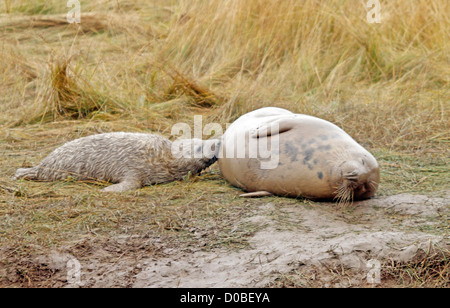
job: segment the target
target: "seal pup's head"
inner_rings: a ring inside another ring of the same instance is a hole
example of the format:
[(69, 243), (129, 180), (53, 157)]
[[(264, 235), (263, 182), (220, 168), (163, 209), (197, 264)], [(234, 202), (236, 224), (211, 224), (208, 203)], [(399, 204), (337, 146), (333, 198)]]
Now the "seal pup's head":
[(172, 143), (172, 154), (175, 158), (179, 159), (183, 159), (191, 163), (200, 165), (202, 169), (206, 168), (215, 163), (218, 159), (219, 150), (221, 141), (219, 139), (203, 140), (195, 138), (193, 139), (183, 139), (177, 140)]

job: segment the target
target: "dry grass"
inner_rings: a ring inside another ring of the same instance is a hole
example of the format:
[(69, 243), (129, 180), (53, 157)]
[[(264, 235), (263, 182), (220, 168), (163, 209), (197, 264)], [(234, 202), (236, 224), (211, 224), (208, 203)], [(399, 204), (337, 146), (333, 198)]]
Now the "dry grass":
[[(1, 49), (5, 98), (1, 108), (7, 113), (2, 122), (7, 123), (19, 112), (27, 123), (36, 119), (28, 114), (41, 110), (36, 115), (46, 122), (55, 118), (45, 116), (51, 108), (51, 114), (84, 117), (108, 105), (115, 105), (102, 111), (120, 113), (122, 117), (137, 117), (143, 119), (156, 113), (168, 118), (166, 130), (176, 121), (190, 119), (193, 114), (201, 113), (222, 124), (230, 122), (243, 113), (264, 106), (277, 106), (322, 117), (337, 123), (357, 139), (371, 146), (412, 151), (444, 151), (448, 149), (449, 83), (450, 69), (448, 65), (449, 5), (446, 1), (427, 2), (421, 1), (413, 5), (400, 2), (383, 3), (383, 20), (381, 24), (367, 24), (363, 0), (358, 7), (347, 1), (306, 1), (300, 5), (295, 1), (216, 1), (200, 2), (182, 1), (160, 2), (128, 1), (114, 4), (98, 1), (82, 2), (83, 13), (81, 27), (64, 24), (64, 13), (67, 9), (53, 2), (37, 1), (8, 1), (1, 20), (3, 44)], [(61, 90), (54, 83), (64, 83), (69, 70), (77, 82), (68, 83), (70, 95), (51, 99), (47, 93)], [(78, 112), (62, 112), (58, 110), (65, 102)], [(31, 18), (22, 16), (18, 12), (35, 15)], [(35, 107), (43, 101), (51, 106)], [(64, 74), (55, 79), (58, 70)], [(41, 47), (39, 51), (34, 48), (38, 43)]]
[[(82, 21), (80, 25), (65, 24), (65, 1), (53, 0), (5, 0), (0, 3), (0, 197), (1, 237), (2, 245), (25, 247), (36, 244), (52, 247), (79, 237), (141, 231), (147, 228), (156, 232), (173, 232), (189, 239), (189, 229), (199, 228), (214, 238), (208, 238), (208, 246), (241, 245), (248, 234), (243, 228), (228, 239), (227, 235), (244, 202), (235, 198), (235, 191), (218, 176), (195, 181), (150, 188), (136, 194), (105, 200), (94, 185), (71, 183), (14, 183), (9, 179), (18, 167), (32, 165), (65, 141), (94, 133), (114, 131), (155, 131), (169, 136), (173, 123), (184, 122), (191, 124), (194, 115), (204, 115), (203, 123), (214, 121), (224, 126), (244, 113), (263, 106), (277, 106), (327, 119), (337, 124), (374, 153), (382, 165), (381, 195), (403, 192), (439, 192), (448, 189), (449, 168), (450, 63), (450, 3), (446, 1), (382, 1), (382, 24), (369, 24), (366, 20), (365, 1), (274, 0), (189, 1), (185, 0), (81, 1)], [(200, 204), (197, 213), (185, 205)]]
[(448, 247), (430, 246), (429, 249), (420, 251), (416, 257), (411, 262), (387, 262), (383, 267), (382, 279), (387, 279), (393, 281), (397, 285), (411, 287), (450, 287), (450, 252)]
[(268, 287), (287, 288), (293, 288), (344, 287), (391, 288), (393, 287), (412, 288), (446, 288), (450, 287), (450, 259), (450, 252), (447, 247), (436, 245), (431, 245), (427, 250), (419, 250), (413, 260), (406, 262), (395, 261), (387, 259), (381, 263), (380, 284), (372, 284), (367, 282), (367, 271), (364, 269), (360, 270), (347, 268), (341, 264), (337, 264), (332, 266), (328, 265), (321, 267), (314, 266), (305, 268), (301, 267), (289, 273), (284, 274), (269, 284)]

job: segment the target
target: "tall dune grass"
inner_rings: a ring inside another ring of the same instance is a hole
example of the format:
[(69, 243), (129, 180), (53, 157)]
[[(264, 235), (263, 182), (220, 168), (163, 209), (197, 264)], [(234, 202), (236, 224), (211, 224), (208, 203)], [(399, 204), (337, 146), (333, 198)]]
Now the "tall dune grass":
[[(426, 151), (430, 149), (448, 150), (449, 135), (450, 65), (450, 4), (447, 0), (381, 1), (382, 23), (372, 25), (366, 21), (366, 1), (269, 0), (149, 1), (82, 1), (82, 22), (80, 26), (70, 25), (29, 23), (24, 27), (12, 21), (12, 17), (25, 14), (38, 14), (38, 18), (59, 20), (67, 9), (54, 1), (35, 1), (5, 1), (0, 13), (7, 13), (0, 21), (4, 26), (0, 34), (2, 41), (0, 65), (0, 89), (5, 95), (1, 100), (0, 111), (4, 111), (2, 123), (33, 123), (68, 118), (86, 118), (98, 116), (99, 111), (113, 116), (103, 118), (130, 117), (149, 123), (155, 121), (165, 133), (175, 121), (188, 121), (195, 114), (204, 114), (210, 121), (231, 122), (241, 114), (263, 106), (280, 106), (296, 112), (312, 114), (335, 122), (361, 142), (374, 147)], [(66, 96), (47, 94), (57, 93), (65, 74), (54, 75), (56, 64), (71, 59), (64, 69), (76, 74), (73, 83), (66, 83)], [(49, 9), (37, 11), (40, 4)], [(71, 108), (78, 102), (83, 108)], [(89, 29), (88, 24), (100, 25)], [(56, 15), (39, 16), (43, 13)]]

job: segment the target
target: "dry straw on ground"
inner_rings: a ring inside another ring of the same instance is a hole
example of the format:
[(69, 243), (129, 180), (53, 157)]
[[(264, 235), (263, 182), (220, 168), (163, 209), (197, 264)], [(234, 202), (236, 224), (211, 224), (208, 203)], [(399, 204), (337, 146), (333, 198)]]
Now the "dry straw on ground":
[[(448, 65), (449, 5), (447, 1), (406, 3), (401, 1), (382, 3), (382, 24), (368, 24), (363, 0), (356, 5), (347, 1), (252, 1), (170, 1), (163, 5), (158, 1), (130, 1), (115, 5), (97, 1), (82, 4), (83, 11), (81, 27), (64, 24), (63, 14), (41, 16), (42, 12), (62, 13), (66, 9), (52, 3), (43, 5), (40, 1), (10, 3), (3, 12), (33, 12), (32, 7), (39, 13), (30, 18), (8, 13), (1, 18), (3, 39), (2, 58), (10, 60), (2, 64), (4, 84), (24, 84), (25, 90), (2, 89), (7, 93), (2, 108), (11, 120), (19, 112), (28, 123), (36, 120), (26, 114), (36, 112), (33, 100), (50, 100), (42, 94), (51, 89), (58, 91), (54, 74), (58, 68), (76, 68), (78, 83), (66, 84), (75, 87), (70, 93), (85, 92), (89, 110), (77, 106), (79, 117), (85, 117), (90, 109), (96, 110), (112, 101), (114, 106), (104, 111), (115, 113), (119, 107), (122, 116), (138, 117), (148, 114), (157, 105), (176, 100), (175, 108), (183, 108), (187, 119), (202, 108), (202, 114), (222, 123), (230, 122), (243, 113), (265, 105), (278, 106), (323, 117), (340, 125), (359, 140), (374, 145), (415, 150), (447, 144), (449, 140), (448, 130), (450, 69)], [(72, 109), (74, 96), (70, 95), (52, 103), (60, 106), (65, 103)], [(14, 33), (23, 39), (14, 42)], [(68, 112), (66, 117), (73, 118), (75, 114)], [(36, 46), (46, 52), (36, 52)], [(174, 112), (165, 110), (173, 118)]]

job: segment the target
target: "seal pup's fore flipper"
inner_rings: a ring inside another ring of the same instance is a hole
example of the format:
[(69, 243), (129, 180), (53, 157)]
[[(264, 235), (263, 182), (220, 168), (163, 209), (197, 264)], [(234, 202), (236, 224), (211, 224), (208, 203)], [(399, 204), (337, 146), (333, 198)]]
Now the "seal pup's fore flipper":
[(115, 184), (112, 185), (102, 189), (101, 191), (104, 192), (116, 192), (116, 193), (128, 191), (141, 188), (142, 184), (138, 181), (133, 179), (126, 179), (119, 183)]
[(269, 192), (265, 191), (260, 191), (256, 192), (248, 193), (244, 194), (241, 194), (240, 197), (245, 198), (258, 198), (262, 197), (273, 196), (273, 194)]
[(13, 180), (25, 179), (26, 180), (37, 180), (37, 176), (38, 168), (32, 167), (34, 168), (21, 168), (17, 170), (13, 178)]
[(294, 128), (296, 123), (292, 118), (285, 118), (287, 119), (282, 119), (263, 125), (260, 127), (256, 129), (251, 131), (250, 134), (252, 138), (256, 138), (269, 137), (284, 133)]

